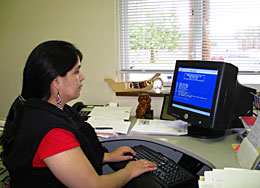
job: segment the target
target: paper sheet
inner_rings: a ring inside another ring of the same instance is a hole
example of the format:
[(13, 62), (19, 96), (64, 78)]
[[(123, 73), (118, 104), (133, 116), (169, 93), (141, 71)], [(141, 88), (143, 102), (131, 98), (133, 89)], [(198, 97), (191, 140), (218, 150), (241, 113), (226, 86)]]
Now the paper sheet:
[(258, 170), (251, 170), (236, 168), (225, 168), (224, 170), (220, 169), (213, 169), (213, 171), (206, 171), (205, 174), (204, 181), (199, 180), (199, 187), (202, 188), (248, 188), (259, 188), (260, 182), (260, 171)]
[(131, 111), (131, 107), (115, 107), (107, 106), (105, 107), (94, 107), (94, 108), (89, 115), (89, 116), (94, 117), (100, 117), (110, 119), (114, 119), (129, 120)]
[(96, 106), (98, 107), (94, 107), (94, 108), (89, 115), (90, 117), (87, 121), (91, 126), (95, 128), (100, 128), (95, 130), (98, 136), (106, 137), (113, 136), (117, 135), (117, 133), (123, 134), (127, 134), (131, 123), (130, 121), (126, 121), (124, 120), (129, 120), (130, 117), (131, 107), (124, 107), (110, 106), (102, 107)]
[[(124, 134), (127, 134), (129, 128), (131, 123), (130, 121), (126, 121), (118, 119), (105, 118), (97, 117), (90, 117), (87, 121), (91, 126), (95, 128), (99, 127), (112, 128), (113, 132)], [(111, 132), (111, 129), (105, 129), (101, 131), (104, 132)]]
[(131, 131), (132, 134), (144, 134), (163, 135), (185, 135), (188, 133), (187, 129), (187, 125), (189, 125), (185, 122), (180, 120), (173, 121), (163, 120), (153, 120), (141, 119), (137, 119), (137, 121), (135, 125)]

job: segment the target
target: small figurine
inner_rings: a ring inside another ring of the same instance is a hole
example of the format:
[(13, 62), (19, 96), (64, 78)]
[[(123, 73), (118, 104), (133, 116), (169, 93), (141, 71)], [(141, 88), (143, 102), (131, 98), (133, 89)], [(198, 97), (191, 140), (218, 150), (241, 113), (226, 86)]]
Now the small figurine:
[(143, 119), (145, 119), (147, 110), (150, 110), (151, 106), (151, 97), (147, 94), (140, 94), (138, 98), (138, 101), (139, 103), (136, 110), (136, 118)]

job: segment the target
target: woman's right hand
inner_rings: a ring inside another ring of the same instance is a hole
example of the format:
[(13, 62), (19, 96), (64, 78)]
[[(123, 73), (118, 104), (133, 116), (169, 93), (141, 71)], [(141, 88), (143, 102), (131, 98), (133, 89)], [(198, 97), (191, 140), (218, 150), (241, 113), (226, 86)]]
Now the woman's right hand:
[(131, 175), (131, 179), (136, 177), (146, 172), (152, 171), (157, 169), (157, 167), (156, 163), (143, 159), (135, 161), (131, 161), (126, 165), (125, 169), (129, 171)]

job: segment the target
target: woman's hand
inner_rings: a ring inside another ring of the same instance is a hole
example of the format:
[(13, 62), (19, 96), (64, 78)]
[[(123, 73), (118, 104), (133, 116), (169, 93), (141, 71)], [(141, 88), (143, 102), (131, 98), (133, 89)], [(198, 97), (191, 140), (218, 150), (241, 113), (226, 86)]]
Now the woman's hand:
[[(125, 146), (124, 146), (117, 148), (117, 149), (110, 153), (105, 153), (104, 156), (103, 163), (108, 162), (117, 162), (126, 160), (130, 160), (134, 157), (132, 156), (136, 156), (136, 154), (133, 149), (130, 149), (132, 148)], [(129, 155), (126, 155), (127, 154)]]
[(130, 172), (131, 178), (131, 179), (136, 177), (146, 172), (152, 171), (157, 169), (157, 167), (156, 163), (143, 159), (135, 161), (131, 161), (126, 165), (125, 169)]
[[(157, 167), (156, 163), (144, 159), (140, 159), (142, 160), (132, 161), (128, 162), (126, 166), (122, 169), (116, 172), (115, 174), (120, 173), (118, 174), (122, 173), (125, 174), (124, 177), (127, 177), (126, 181), (128, 181), (146, 172), (152, 171), (157, 169)], [(110, 153), (105, 153), (103, 162), (117, 162), (127, 160), (131, 160), (136, 154), (132, 148), (125, 146), (123, 146), (118, 148), (117, 149)]]

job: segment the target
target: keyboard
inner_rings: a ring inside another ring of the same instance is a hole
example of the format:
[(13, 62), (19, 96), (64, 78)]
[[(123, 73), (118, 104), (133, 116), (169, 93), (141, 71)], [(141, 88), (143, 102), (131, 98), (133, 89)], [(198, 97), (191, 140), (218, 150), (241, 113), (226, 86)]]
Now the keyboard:
[(168, 188), (185, 187), (197, 187), (197, 182), (196, 176), (191, 173), (190, 172), (174, 162), (174, 161), (168, 158), (162, 154), (151, 149), (143, 145), (138, 145), (131, 148), (136, 152), (136, 156), (134, 160), (146, 159), (150, 161), (155, 162), (157, 165), (157, 170), (149, 172), (156, 181), (162, 185), (162, 187)]
[[(132, 182), (132, 187), (139, 188), (149, 187), (150, 188), (198, 188), (198, 180), (197, 176), (191, 173), (186, 169), (176, 163), (172, 160), (165, 156), (161, 153), (155, 151), (143, 145), (138, 145), (131, 148), (137, 153), (133, 160), (147, 159), (148, 160), (157, 163), (157, 170), (146, 173), (136, 178)], [(129, 161), (124, 161), (111, 164), (110, 165), (111, 168), (116, 171), (124, 167)]]

